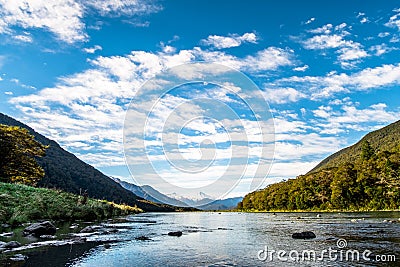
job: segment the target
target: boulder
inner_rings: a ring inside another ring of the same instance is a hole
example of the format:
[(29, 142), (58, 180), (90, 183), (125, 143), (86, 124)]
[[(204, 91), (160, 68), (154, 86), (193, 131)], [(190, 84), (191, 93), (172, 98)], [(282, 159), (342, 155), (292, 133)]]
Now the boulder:
[(14, 255), (9, 259), (12, 261), (25, 261), (28, 257), (24, 255), (20, 254), (16, 254)]
[(95, 231), (101, 227), (91, 226), (87, 226), (81, 230), (80, 233), (90, 233), (97, 232)]
[(316, 236), (313, 232), (309, 231), (304, 231), (306, 232), (294, 233), (292, 234), (292, 238), (297, 239), (311, 239), (316, 238)]
[(15, 234), (12, 232), (6, 232), (8, 233), (4, 233), (0, 234), (0, 237), (11, 237)]
[(36, 237), (40, 237), (42, 235), (53, 235), (55, 234), (57, 229), (56, 228), (50, 221), (45, 221), (43, 222), (35, 223), (31, 225), (24, 229), (23, 234), (25, 236), (31, 235)]
[(82, 244), (86, 242), (87, 240), (87, 238), (85, 237), (75, 237), (72, 239), (74, 244)]
[(18, 242), (16, 241), (11, 241), (7, 243), (2, 246), (2, 248), (10, 249), (15, 248), (17, 248), (21, 246), (22, 245)]
[(182, 236), (183, 233), (180, 231), (176, 231), (174, 232), (169, 232), (168, 235), (171, 236), (175, 236), (179, 237)]

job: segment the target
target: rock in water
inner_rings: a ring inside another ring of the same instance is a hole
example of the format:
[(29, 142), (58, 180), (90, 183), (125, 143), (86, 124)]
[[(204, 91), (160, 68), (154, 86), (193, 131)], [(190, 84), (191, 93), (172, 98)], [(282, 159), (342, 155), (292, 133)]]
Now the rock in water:
[(181, 231), (177, 231), (175, 232), (169, 232), (168, 235), (171, 236), (175, 236), (179, 237), (182, 236), (183, 233)]
[(0, 237), (10, 237), (14, 235), (14, 233), (12, 232), (6, 232), (8, 233), (4, 233), (0, 234)]
[(17, 248), (21, 246), (22, 245), (18, 242), (16, 241), (11, 241), (7, 243), (2, 246), (2, 248), (10, 249), (15, 248)]
[(31, 225), (24, 229), (23, 234), (24, 236), (31, 235), (36, 236), (34, 237), (39, 237), (42, 235), (54, 235), (56, 232), (56, 227), (49, 221), (44, 221), (46, 222), (35, 223)]
[(28, 257), (21, 254), (15, 254), (14, 256), (9, 259), (12, 261), (25, 261)]
[(56, 236), (50, 235), (42, 235), (38, 238), (45, 239), (56, 239)]
[(297, 239), (311, 239), (316, 238), (316, 236), (313, 232), (309, 231), (305, 231), (305, 232), (298, 233), (294, 233), (292, 234), (292, 238)]
[(98, 226), (87, 226), (81, 230), (80, 233), (93, 233), (95, 232), (99, 229), (101, 228)]
[(140, 236), (135, 238), (136, 240), (147, 241), (152, 240), (148, 237), (144, 236)]

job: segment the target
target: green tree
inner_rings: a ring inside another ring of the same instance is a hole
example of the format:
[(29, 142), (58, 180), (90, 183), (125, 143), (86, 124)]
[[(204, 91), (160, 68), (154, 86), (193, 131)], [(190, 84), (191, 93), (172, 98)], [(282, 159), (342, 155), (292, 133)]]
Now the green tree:
[(371, 145), (370, 146), (370, 142), (366, 141), (364, 142), (363, 142), (361, 150), (361, 159), (364, 160), (368, 160), (372, 158), (370, 157), (373, 157), (375, 152)]
[(35, 140), (28, 130), (15, 126), (9, 126), (0, 124), (0, 181), (12, 183), (18, 183), (32, 185), (36, 185), (38, 181), (44, 177), (44, 170), (37, 164), (35, 157), (41, 157), (45, 155), (45, 150), (47, 147)]
[(346, 163), (338, 168), (335, 173), (333, 180), (331, 184), (331, 202), (335, 208), (344, 209), (348, 209), (352, 206), (356, 206), (358, 201), (357, 196), (358, 190), (356, 181), (357, 177), (357, 173), (354, 169), (354, 165), (350, 163)]

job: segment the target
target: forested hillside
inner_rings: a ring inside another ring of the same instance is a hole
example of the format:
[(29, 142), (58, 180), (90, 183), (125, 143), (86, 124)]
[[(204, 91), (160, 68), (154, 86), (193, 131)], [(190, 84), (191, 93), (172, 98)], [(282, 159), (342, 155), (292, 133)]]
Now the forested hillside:
[(264, 189), (248, 194), (238, 206), (239, 209), (248, 210), (365, 210), (400, 209), (400, 123), (396, 122), (382, 129), (366, 135), (360, 142), (329, 157), (307, 174), (290, 180), (270, 185)]

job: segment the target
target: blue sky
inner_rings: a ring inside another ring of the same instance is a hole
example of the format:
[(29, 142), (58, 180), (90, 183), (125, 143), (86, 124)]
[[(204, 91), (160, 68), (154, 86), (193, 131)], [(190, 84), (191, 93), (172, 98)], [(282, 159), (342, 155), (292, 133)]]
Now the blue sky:
[[(357, 141), (366, 133), (399, 119), (400, 53), (400, 4), (396, 1), (189, 1), (54, 0), (50, 4), (43, 0), (0, 0), (0, 111), (21, 120), (48, 137), (57, 141), (70, 152), (108, 174), (132, 181), (123, 155), (123, 131), (125, 115), (130, 101), (146, 81), (153, 78), (161, 71), (183, 64), (201, 61), (218, 63), (243, 72), (257, 85), (268, 102), (274, 119), (275, 141), (274, 162), (268, 174), (265, 184), (305, 173), (326, 156)], [(229, 127), (235, 128), (233, 121), (223, 121), (223, 112), (218, 120), (206, 119), (192, 121), (183, 128), (181, 151), (189, 161), (199, 159), (199, 146), (205, 136), (215, 143), (214, 151), (218, 158), (207, 176), (198, 178), (204, 182), (211, 181), (223, 170), (229, 160), (240, 158), (226, 153), (235, 146), (227, 141)], [(156, 149), (152, 158), (166, 179), (179, 180), (175, 169), (159, 158), (161, 151)], [(173, 111), (168, 105), (192, 98), (194, 94), (186, 94), (183, 87), (181, 92), (171, 93), (165, 97), (159, 110)], [(207, 93), (207, 86), (193, 86), (197, 93), (233, 101), (235, 97), (216, 86)], [(245, 178), (229, 195), (243, 195), (250, 189)], [(138, 160), (133, 172), (141, 182), (147, 179)], [(250, 114), (246, 111), (240, 122), (247, 124), (250, 133), (254, 126)], [(200, 109), (198, 104), (187, 108), (205, 117), (205, 103)], [(156, 184), (151, 184), (165, 193), (174, 193)], [(242, 112), (239, 106), (233, 111)], [(199, 185), (189, 179), (194, 187)]]

